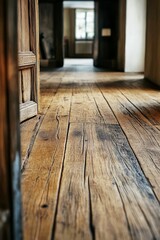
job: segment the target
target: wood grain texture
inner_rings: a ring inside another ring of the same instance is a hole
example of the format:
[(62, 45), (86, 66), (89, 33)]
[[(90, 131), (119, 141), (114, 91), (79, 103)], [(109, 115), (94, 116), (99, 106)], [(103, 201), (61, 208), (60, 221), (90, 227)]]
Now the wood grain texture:
[[(19, 73), (20, 71), (19, 78), (20, 104), (24, 103), (23, 104), (23, 108), (21, 105), (20, 109), (23, 109), (21, 116), (23, 115), (22, 121), (34, 116), (35, 114), (35, 109), (32, 103), (33, 101), (38, 107), (39, 101), (39, 57), (38, 53), (39, 43), (38, 38), (39, 40), (38, 25), (38, 1), (36, 0), (31, 1), (27, 0), (19, 0), (18, 3), (18, 47), (19, 69)], [(32, 108), (29, 115), (28, 113), (28, 108), (24, 109), (24, 105), (27, 107), (30, 100), (30, 107), (33, 106), (33, 110)], [(23, 112), (26, 111), (26, 113)]]
[[(67, 147), (65, 157), (57, 214), (55, 226), (55, 239), (62, 239), (64, 235), (68, 239), (90, 239), (89, 236), (93, 239), (130, 239), (134, 238), (137, 239), (153, 238), (158, 239), (160, 233), (158, 229), (160, 212), (159, 204), (150, 185), (145, 177), (135, 156), (131, 149), (125, 136), (121, 129), (118, 125), (111, 125), (71, 124), (70, 127)], [(143, 231), (139, 230), (139, 226), (143, 226)]]
[(27, 119), (37, 115), (37, 104), (35, 102), (31, 101), (26, 101), (26, 102), (21, 104), (20, 107), (20, 121), (22, 122)]
[(22, 68), (32, 66), (36, 64), (36, 56), (32, 53), (34, 52), (27, 52), (29, 53), (25, 52), (21, 52), (20, 54), (19, 52), (19, 67)]
[(29, 25), (29, 1), (27, 0), (18, 0), (21, 2), (19, 3), (21, 8), (20, 11), (20, 17), (22, 17), (17, 20), (22, 22), (22, 28), (18, 29), (19, 30), (19, 34), (21, 34), (21, 46), (22, 48), (18, 50), (21, 51), (30, 51), (30, 42)]
[[(5, 214), (10, 214), (10, 198), (9, 196), (10, 194), (8, 190), (9, 186), (8, 159), (8, 155), (6, 150), (7, 136), (6, 138), (7, 111), (6, 112), (7, 106), (7, 101), (6, 90), (7, 86), (6, 79), (6, 71), (4, 62), (6, 61), (5, 56), (5, 41), (0, 41), (0, 75), (1, 76), (0, 83), (0, 92), (1, 96), (0, 101), (1, 110), (0, 119), (0, 140), (1, 138), (0, 145), (0, 175), (3, 180), (3, 184), (0, 184), (0, 190), (1, 194), (0, 203), (0, 227), (1, 225), (0, 231), (0, 235), (1, 237), (9, 239), (10, 235), (11, 225), (11, 223), (7, 218), (5, 222), (3, 219), (3, 215), (8, 216)], [(4, 1), (0, 1), (1, 5), (0, 12), (0, 35), (4, 37), (4, 39), (5, 33), (4, 8)]]
[[(146, 118), (145, 114), (137, 109), (134, 104), (125, 97), (118, 89), (113, 89), (107, 90), (101, 87), (102, 92), (105, 98), (109, 104), (126, 135), (142, 167), (144, 172), (149, 178), (156, 194), (160, 199), (160, 192), (159, 183), (160, 179), (159, 170), (159, 132), (156, 127), (152, 125), (154, 119), (154, 115), (151, 115)], [(134, 96), (137, 96), (137, 89)], [(142, 100), (141, 104), (144, 106)], [(141, 92), (141, 98), (143, 95)], [(152, 108), (154, 110), (154, 104)], [(144, 107), (145, 111), (146, 113), (146, 109)], [(152, 100), (150, 101), (147, 102), (152, 102)], [(137, 97), (134, 98), (137, 99)], [(133, 101), (139, 101), (135, 100)], [(140, 90), (139, 93), (140, 95)]]
[[(60, 85), (61, 79), (53, 79), (53, 77), (50, 77), (50, 74), (42, 74), (41, 81), (42, 84), (40, 104), (41, 106), (41, 110), (37, 116), (22, 123), (21, 124), (21, 147), (22, 151), (21, 152), (22, 162), (21, 166), (22, 172), (25, 167), (30, 156), (37, 135), (40, 127), (47, 112), (51, 106), (54, 97), (57, 92), (58, 88)], [(48, 78), (47, 84), (45, 84), (45, 91), (43, 88), (43, 84), (44, 78)], [(25, 110), (23, 114), (26, 114)]]
[(19, 98), (18, 93), (19, 87), (18, 89), (17, 50), (17, 1), (0, 0), (0, 37), (1, 35), (0, 44), (0, 106), (1, 110), (0, 117), (0, 176), (1, 180), (0, 187), (0, 195), (1, 193), (0, 202), (0, 239), (7, 239), (5, 240), (15, 239), (19, 240), (22, 238), (21, 209), (20, 180), (20, 145), (19, 122), (19, 104), (18, 106)]
[(22, 135), (26, 128), (25, 137), (34, 140), (24, 166), (22, 182), (24, 210), (25, 239), (81, 239), (85, 240), (92, 239), (118, 239), (141, 240), (159, 239), (160, 233), (159, 223), (160, 217), (160, 189), (159, 185), (160, 177), (159, 148), (160, 136), (159, 117), (160, 113), (159, 102), (159, 93), (153, 85), (144, 81), (142, 75), (103, 72), (92, 67), (82, 65), (76, 66), (75, 63), (53, 72), (42, 72), (41, 81), (42, 114), (43, 118), (37, 128), (32, 128), (31, 132), (27, 132), (27, 123), (22, 130)]
[[(66, 91), (62, 86), (56, 94), (52, 104), (48, 110), (43, 121), (36, 139), (36, 142), (34, 146), (28, 163), (24, 172), (22, 181), (23, 191), (24, 215), (24, 226), (27, 230), (24, 235), (25, 239), (47, 239), (51, 236), (52, 230), (52, 224), (54, 217), (54, 212), (56, 211), (57, 197), (59, 189), (59, 185), (63, 163), (63, 158), (65, 147), (68, 128), (69, 117), (72, 92), (71, 90)], [(36, 208), (32, 206), (33, 200)], [(37, 150), (40, 152), (37, 158)], [(43, 177), (40, 176), (43, 171)], [(36, 187), (37, 191), (34, 191)], [(41, 189), (41, 192), (38, 190)]]
[(79, 84), (76, 82), (74, 82), (73, 87), (73, 93), (72, 104), (71, 117), (70, 121), (73, 122), (82, 122), (103, 123), (117, 123), (116, 119), (113, 114), (111, 110), (106, 104), (106, 102), (98, 88), (96, 86), (89, 83), (89, 84), (85, 82)]
[[(160, 103), (158, 99), (160, 97), (160, 93), (157, 91), (158, 92), (153, 92), (151, 91), (147, 92), (143, 91), (143, 95), (138, 89), (133, 89), (129, 90), (127, 89), (125, 90), (120, 90), (121, 92), (127, 100), (133, 104), (136, 109), (137, 107), (138, 111), (140, 111), (142, 115), (144, 115), (147, 120), (153, 125), (159, 125), (160, 123), (160, 117), (158, 113), (157, 115), (157, 111), (159, 111), (160, 107)], [(147, 100), (150, 99), (149, 101)]]
[(32, 82), (31, 81), (31, 70), (29, 69), (25, 69), (21, 71), (21, 86), (22, 102), (24, 103), (31, 100), (31, 91), (32, 93), (31, 86)]
[(24, 166), (27, 158), (29, 157), (32, 146), (35, 139), (38, 131), (41, 124), (41, 120), (42, 116), (38, 116), (21, 123), (21, 154), (22, 164), (21, 168), (23, 169)]

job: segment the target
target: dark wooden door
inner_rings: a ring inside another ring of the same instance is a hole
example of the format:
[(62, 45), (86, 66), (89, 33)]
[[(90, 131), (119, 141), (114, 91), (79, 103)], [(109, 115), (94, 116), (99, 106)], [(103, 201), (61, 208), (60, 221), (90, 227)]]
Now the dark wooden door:
[(38, 45), (39, 45), (38, 41), (39, 37), (38, 24), (38, 0), (18, 0), (18, 45), (19, 67), (19, 93), (20, 99), (19, 97), (20, 103), (20, 120), (23, 121), (27, 119), (36, 115), (37, 114), (38, 104), (39, 76), (38, 71), (39, 73), (38, 64)]
[(0, 71), (0, 109), (1, 107), (0, 116), (0, 239), (9, 239), (18, 240), (22, 238), (21, 226), (21, 208), (20, 185), (20, 158), (19, 123), (19, 106), (18, 91), (18, 87), (17, 48), (17, 0), (0, 0)]
[(117, 70), (118, 47), (119, 27), (118, 25), (119, 21), (119, 0), (100, 0), (102, 1), (95, 0), (95, 34), (94, 55), (94, 64), (97, 68), (98, 67), (106, 68), (110, 70)]
[(63, 1), (61, 0), (39, 0), (39, 19), (40, 25), (39, 29), (40, 39), (41, 67), (62, 67), (64, 58), (63, 53)]

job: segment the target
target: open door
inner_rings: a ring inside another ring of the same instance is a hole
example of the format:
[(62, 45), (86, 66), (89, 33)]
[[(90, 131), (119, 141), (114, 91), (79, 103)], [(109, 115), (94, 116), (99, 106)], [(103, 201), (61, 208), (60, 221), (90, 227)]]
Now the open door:
[(55, 1), (57, 0), (39, 0), (39, 22), (40, 48), (40, 53), (41, 59), (40, 63), (42, 68), (45, 67), (62, 67), (63, 65), (63, 1), (61, 0)]
[(9, 239), (18, 240), (22, 239), (21, 208), (20, 181), (20, 149), (19, 116), (18, 82), (17, 53), (17, 0), (0, 0), (0, 70), (0, 106), (1, 110), (0, 115), (0, 185), (0, 239), (8, 240)]
[(39, 38), (38, 21), (38, 0), (18, 0), (18, 46), (19, 68), (19, 84), (20, 100), (19, 98), (20, 104), (20, 121), (23, 121), (36, 115), (38, 107), (39, 75), (39, 71), (38, 66), (39, 66), (38, 59)]

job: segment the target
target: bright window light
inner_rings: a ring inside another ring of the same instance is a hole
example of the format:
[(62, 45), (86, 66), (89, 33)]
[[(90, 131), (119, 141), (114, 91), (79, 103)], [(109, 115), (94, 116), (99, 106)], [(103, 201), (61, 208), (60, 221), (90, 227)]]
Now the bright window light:
[(76, 37), (75, 35), (76, 39), (86, 40), (84, 39), (93, 39), (94, 35), (94, 10), (88, 9), (76, 9)]

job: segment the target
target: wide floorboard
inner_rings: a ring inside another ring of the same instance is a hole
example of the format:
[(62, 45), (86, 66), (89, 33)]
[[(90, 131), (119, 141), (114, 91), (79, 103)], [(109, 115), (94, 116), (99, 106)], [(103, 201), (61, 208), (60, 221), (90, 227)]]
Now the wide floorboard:
[(112, 73), (95, 69), (91, 66), (79, 62), (77, 66), (75, 62), (59, 70), (41, 72), (41, 111), (38, 116), (21, 124), (22, 162), (23, 218), (25, 240), (47, 240), (51, 239), (60, 240), (138, 240), (160, 239), (160, 108), (160, 90), (150, 83), (144, 80), (142, 75), (136, 74)]

